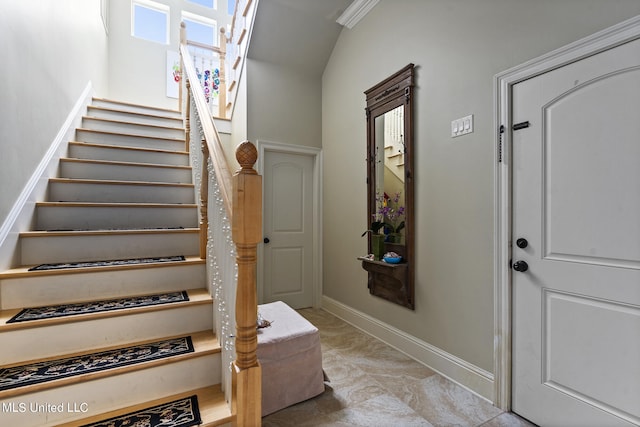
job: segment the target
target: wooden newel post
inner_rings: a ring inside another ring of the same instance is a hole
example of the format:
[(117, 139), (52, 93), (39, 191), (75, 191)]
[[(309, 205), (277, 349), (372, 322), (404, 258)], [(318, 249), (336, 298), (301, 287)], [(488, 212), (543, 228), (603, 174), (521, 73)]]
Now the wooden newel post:
[[(182, 58), (182, 54), (180, 54), (180, 74), (179, 89), (178, 106), (179, 106), (178, 110), (182, 113), (183, 103), (183, 89), (182, 80), (185, 74), (184, 71), (184, 58)], [(186, 24), (183, 22), (181, 22), (180, 27), (180, 44), (186, 44)]]
[(226, 50), (227, 38), (225, 32), (226, 31), (224, 27), (220, 28), (219, 42), (219, 46), (220, 50), (219, 59), (220, 66), (219, 67), (219, 110), (218, 115), (222, 118), (226, 118), (227, 103), (226, 70), (225, 59), (226, 61)]
[(262, 177), (252, 168), (257, 159), (257, 149), (252, 143), (245, 141), (236, 149), (236, 158), (242, 168), (233, 177), (233, 198), (232, 235), (236, 245), (238, 272), (236, 302), (236, 359), (233, 363), (232, 375), (233, 387), (233, 400), (232, 411), (235, 416), (235, 426), (261, 426), (261, 369), (257, 357), (257, 294), (256, 283), (257, 245), (262, 239)]

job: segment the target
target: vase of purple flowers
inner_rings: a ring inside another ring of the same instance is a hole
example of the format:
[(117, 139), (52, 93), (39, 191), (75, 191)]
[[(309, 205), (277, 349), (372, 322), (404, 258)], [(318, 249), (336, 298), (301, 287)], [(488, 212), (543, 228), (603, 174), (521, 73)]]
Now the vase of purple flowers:
[(405, 206), (402, 205), (403, 199), (402, 194), (399, 192), (392, 196), (390, 196), (386, 193), (376, 195), (377, 211), (377, 218), (380, 218), (384, 225), (384, 232), (387, 237), (386, 241), (399, 244), (402, 240), (402, 231), (405, 227)]

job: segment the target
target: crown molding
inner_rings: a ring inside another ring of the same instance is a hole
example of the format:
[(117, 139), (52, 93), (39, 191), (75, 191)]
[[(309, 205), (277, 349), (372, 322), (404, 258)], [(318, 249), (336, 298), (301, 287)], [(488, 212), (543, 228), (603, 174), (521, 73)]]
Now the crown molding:
[(335, 21), (339, 24), (351, 29), (380, 1), (378, 0), (354, 0), (338, 19)]

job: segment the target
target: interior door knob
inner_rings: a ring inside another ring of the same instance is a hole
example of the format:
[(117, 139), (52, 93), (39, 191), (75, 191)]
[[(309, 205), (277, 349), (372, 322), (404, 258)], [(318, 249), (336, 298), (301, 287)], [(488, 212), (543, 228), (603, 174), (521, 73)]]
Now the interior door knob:
[(518, 247), (523, 249), (527, 247), (528, 245), (528, 241), (524, 238), (518, 238), (516, 242), (516, 244)]
[(522, 272), (526, 272), (528, 269), (529, 268), (527, 263), (525, 261), (519, 260), (521, 261), (517, 261), (513, 264), (513, 268), (515, 271)]
[(264, 243), (267, 244), (271, 241), (270, 240), (268, 237), (265, 237), (263, 240)]

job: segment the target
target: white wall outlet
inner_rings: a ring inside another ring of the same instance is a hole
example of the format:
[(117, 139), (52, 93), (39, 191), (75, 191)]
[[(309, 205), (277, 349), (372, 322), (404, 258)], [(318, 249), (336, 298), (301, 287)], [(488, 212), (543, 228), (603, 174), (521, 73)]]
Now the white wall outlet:
[(451, 137), (456, 137), (473, 132), (473, 115), (468, 115), (468, 116), (458, 119), (451, 121)]

